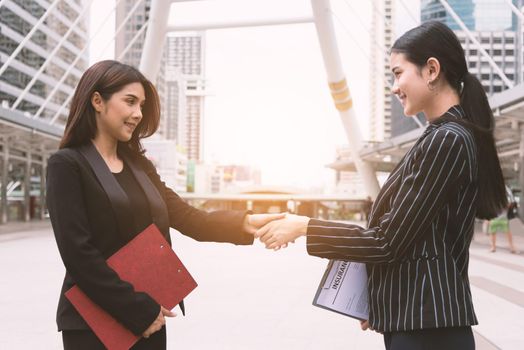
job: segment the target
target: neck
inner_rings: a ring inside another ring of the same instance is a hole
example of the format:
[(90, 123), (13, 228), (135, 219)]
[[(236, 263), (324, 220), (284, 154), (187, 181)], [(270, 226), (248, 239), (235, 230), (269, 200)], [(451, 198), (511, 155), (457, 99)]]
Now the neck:
[(428, 108), (424, 109), (424, 113), (428, 122), (432, 122), (441, 116), (453, 106), (460, 104), (460, 98), (454, 90), (450, 87), (446, 85), (437, 90), (435, 97), (432, 100), (431, 104)]
[(117, 152), (117, 144), (118, 144), (117, 140), (102, 136), (98, 133), (92, 141), (95, 147), (101, 156), (106, 160), (111, 160), (118, 159)]

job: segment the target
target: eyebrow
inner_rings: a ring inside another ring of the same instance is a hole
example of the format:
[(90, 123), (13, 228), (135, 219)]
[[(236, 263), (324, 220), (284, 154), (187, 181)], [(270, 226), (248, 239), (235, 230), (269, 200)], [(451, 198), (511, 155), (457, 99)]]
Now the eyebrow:
[[(128, 93), (124, 96), (128, 97), (132, 97), (138, 100), (140, 100), (137, 96), (131, 93)], [(145, 101), (145, 97), (143, 101), (144, 103)]]
[(390, 70), (394, 73), (396, 69), (399, 69), (399, 66), (396, 66), (394, 67)]

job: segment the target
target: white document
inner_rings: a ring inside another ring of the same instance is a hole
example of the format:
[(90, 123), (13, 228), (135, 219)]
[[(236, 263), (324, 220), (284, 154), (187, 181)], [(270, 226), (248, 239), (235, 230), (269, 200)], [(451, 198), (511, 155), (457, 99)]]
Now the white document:
[(365, 264), (338, 260), (330, 260), (313, 301), (313, 305), (362, 320), (368, 320), (369, 308), (367, 288), (367, 273)]

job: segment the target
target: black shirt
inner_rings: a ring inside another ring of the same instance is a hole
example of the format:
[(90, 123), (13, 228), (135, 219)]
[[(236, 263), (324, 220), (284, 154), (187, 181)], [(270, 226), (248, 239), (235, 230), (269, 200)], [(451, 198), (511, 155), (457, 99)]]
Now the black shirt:
[(129, 214), (129, 219), (134, 221), (135, 232), (129, 233), (129, 239), (131, 239), (152, 223), (152, 218), (149, 206), (148, 201), (142, 188), (138, 183), (131, 171), (125, 162), (123, 169), (120, 173), (112, 173), (124, 191), (128, 195), (131, 211)]

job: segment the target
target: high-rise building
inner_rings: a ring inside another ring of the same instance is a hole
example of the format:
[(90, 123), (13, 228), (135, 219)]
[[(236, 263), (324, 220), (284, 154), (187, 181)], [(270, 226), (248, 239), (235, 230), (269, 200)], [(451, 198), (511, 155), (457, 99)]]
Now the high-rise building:
[(181, 74), (180, 69), (173, 67), (166, 72), (166, 86), (165, 113), (164, 117), (166, 122), (161, 125), (162, 130), (161, 132), (167, 139), (176, 140), (181, 147), (185, 148), (187, 144), (187, 136), (186, 129), (187, 121), (186, 94), (185, 96), (186, 88), (185, 81)]
[[(453, 30), (459, 30), (460, 26), (456, 22), (449, 14), (439, 0), (421, 0), (421, 22), (426, 22), (432, 20), (437, 20), (442, 22)], [(475, 0), (448, 0), (448, 3), (462, 20), (469, 30), (475, 30), (475, 19), (474, 14), (475, 4)]]
[(145, 31), (142, 32), (135, 40), (132, 46), (127, 51), (123, 57), (120, 57), (123, 52), (131, 42), (143, 26), (149, 19), (149, 15), (151, 4), (151, 0), (145, 0), (137, 2), (136, 0), (121, 0), (118, 4), (116, 10), (116, 15), (115, 26), (117, 30), (126, 18), (129, 18), (120, 31), (116, 33), (115, 42), (115, 58), (127, 64), (137, 67), (139, 66), (145, 37)]
[[(456, 12), (481, 46), (492, 58), (508, 78), (516, 84), (520, 83), (524, 80), (522, 68), (523, 62), (523, 45), (522, 40), (523, 24), (513, 12), (507, 3), (496, 0), (476, 0), (460, 1), (449, 1), (450, 6)], [(507, 88), (501, 79), (488, 62), (487, 58), (482, 55), (481, 50), (473, 44), (466, 34), (444, 8), (439, 1), (423, 0), (421, 6), (421, 21), (436, 20), (443, 22), (456, 32), (464, 49), (470, 73), (476, 75), (482, 83), (487, 93), (491, 95)], [(524, 4), (524, 0), (512, 0), (513, 4), (520, 9)]]
[[(205, 37), (203, 32), (185, 32), (183, 33), (168, 33), (165, 47), (166, 59), (166, 73), (169, 78), (168, 85), (171, 93), (177, 88), (179, 93), (177, 98), (184, 98), (185, 102), (185, 114), (181, 113), (177, 115), (170, 114), (172, 128), (168, 132), (178, 135), (182, 132), (186, 134), (180, 139), (184, 141), (183, 145), (187, 151), (188, 159), (198, 161), (203, 159), (204, 106), (205, 88), (204, 50), (205, 46)], [(174, 101), (170, 106), (181, 106), (181, 104)], [(181, 130), (182, 126), (185, 130)]]
[(371, 45), (370, 74), (370, 140), (375, 141), (383, 141), (391, 137), (391, 119), (392, 105), (390, 84), (392, 77), (389, 67), (389, 56), (386, 51), (392, 45), (394, 36), (395, 7), (393, 0), (373, 0), (372, 3), (373, 8), (372, 12), (370, 38)]
[[(149, 14), (151, 6), (151, 0), (145, 0), (141, 1), (133, 0), (121, 0), (116, 7), (116, 11), (115, 30), (117, 30), (115, 38), (115, 58), (122, 62), (138, 68), (141, 60), (146, 31), (142, 29), (149, 19)], [(162, 55), (161, 61), (155, 84), (161, 103), (161, 119), (158, 133), (166, 138), (170, 138), (164, 134), (166, 121), (166, 116), (168, 115), (166, 101), (167, 88), (165, 78), (165, 55)]]
[[(498, 0), (448, 0), (449, 5), (461, 19), (472, 35), (480, 44), (481, 48), (487, 52), (509, 80), (518, 85), (524, 81), (524, 48), (522, 40), (523, 34), (523, 23), (511, 10), (510, 6), (505, 2)], [(454, 30), (464, 49), (469, 71), (479, 79), (489, 96), (509, 88), (494, 69), (482, 52), (469, 38), (449, 13), (438, 0), (421, 0), (421, 22), (433, 20), (441, 21)], [(392, 135), (397, 136), (417, 127), (415, 123), (404, 116), (402, 109), (397, 100), (393, 102), (393, 118)], [(513, 0), (513, 4), (519, 9), (524, 5), (524, 0)]]
[[(469, 30), (474, 31), (516, 31), (518, 26), (517, 16), (513, 14), (510, 8), (505, 1), (495, 0), (448, 0), (448, 4), (461, 19)], [(444, 23), (453, 30), (461, 30), (460, 26), (446, 10), (440, 1), (436, 0), (421, 0), (421, 21), (426, 22), (430, 20), (437, 20)], [(519, 8), (523, 5), (521, 0), (512, 0), (512, 3)]]
[[(204, 94), (204, 33), (168, 33), (166, 39), (156, 85), (161, 101), (162, 117), (158, 132), (166, 139), (175, 140), (187, 153), (188, 159), (198, 161), (202, 160), (203, 156), (202, 138), (203, 134)], [(122, 0), (117, 7), (116, 28), (128, 17), (127, 21), (121, 31), (117, 33), (115, 47), (115, 57), (119, 58), (133, 40), (135, 41), (127, 50), (121, 59), (125, 63), (138, 67), (140, 63), (145, 36), (145, 31), (135, 38), (144, 24), (148, 22), (151, 0), (145, 0), (139, 3), (133, 0)]]
[[(83, 0), (61, 1), (53, 7), (48, 2), (25, 0), (5, 0), (0, 7), (0, 68), (5, 69), (0, 75), (0, 99), (2, 106), (16, 109), (32, 115), (37, 115), (40, 120), (49, 121), (54, 118), (57, 125), (64, 125), (68, 112), (67, 99), (73, 92), (82, 74), (88, 65), (88, 50), (82, 51), (87, 43), (88, 36), (87, 27), (88, 16), (84, 15), (74, 27), (73, 24), (86, 5)], [(24, 44), (22, 49), (17, 53), (6, 67), (2, 67), (44, 15), (43, 21)], [(40, 67), (45, 67), (39, 75)], [(60, 48), (53, 54), (55, 47)], [(64, 82), (59, 83), (65, 75)]]

